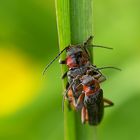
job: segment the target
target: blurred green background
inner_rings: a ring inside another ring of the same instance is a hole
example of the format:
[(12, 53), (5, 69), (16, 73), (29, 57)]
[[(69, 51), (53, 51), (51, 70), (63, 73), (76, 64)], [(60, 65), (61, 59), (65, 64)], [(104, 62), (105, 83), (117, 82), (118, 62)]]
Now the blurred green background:
[[(22, 1), (16, 0), (0, 0), (0, 140), (63, 140), (63, 115), (61, 107), (62, 93), (61, 78), (61, 71), (58, 62), (55, 62), (48, 70), (45, 77), (42, 77), (42, 72), (45, 65), (51, 61), (59, 51), (58, 47), (57, 30), (56, 25), (54, 0), (26, 0)], [(94, 49), (94, 61), (97, 66), (115, 66), (124, 70), (121, 72), (110, 70), (103, 70), (102, 72), (107, 76), (108, 80), (101, 85), (104, 90), (104, 96), (110, 99), (115, 103), (114, 107), (105, 109), (104, 119), (97, 129), (98, 140), (125, 140), (140, 139), (139, 129), (140, 130), (140, 79), (140, 7), (140, 0), (110, 0), (106, 1), (102, 0), (94, 0), (94, 43), (106, 46), (113, 47), (113, 51), (101, 49)], [(92, 136), (90, 139), (94, 139)]]

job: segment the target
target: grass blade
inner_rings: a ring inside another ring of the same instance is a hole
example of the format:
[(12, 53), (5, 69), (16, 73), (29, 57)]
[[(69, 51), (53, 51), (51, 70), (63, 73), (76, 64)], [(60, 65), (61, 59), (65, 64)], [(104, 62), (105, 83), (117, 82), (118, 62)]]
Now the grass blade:
[[(93, 0), (55, 0), (56, 8), (56, 15), (57, 21), (58, 35), (59, 41), (60, 51), (70, 44), (77, 44), (82, 43), (87, 40), (90, 35), (93, 35)], [(65, 101), (64, 114), (64, 134), (65, 140), (83, 140), (87, 139), (87, 132), (89, 135), (89, 128), (84, 128), (86, 127), (81, 124), (80, 116), (77, 112), (76, 115), (73, 111), (69, 111), (67, 107), (67, 103)], [(63, 73), (67, 70), (66, 66), (62, 66), (62, 73)], [(66, 58), (65, 53), (59, 57), (63, 60)], [(63, 83), (64, 90), (67, 82), (67, 80), (64, 80)], [(92, 53), (92, 48), (90, 48), (90, 53)], [(91, 58), (93, 56), (92, 54)], [(85, 126), (88, 127), (90, 126)]]

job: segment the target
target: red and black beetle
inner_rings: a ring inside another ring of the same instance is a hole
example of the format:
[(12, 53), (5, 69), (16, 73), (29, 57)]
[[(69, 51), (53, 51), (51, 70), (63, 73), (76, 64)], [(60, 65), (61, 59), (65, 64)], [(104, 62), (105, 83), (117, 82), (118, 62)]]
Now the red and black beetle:
[(66, 51), (66, 58), (65, 60), (61, 60), (59, 61), (61, 65), (62, 64), (66, 64), (68, 67), (68, 69), (74, 68), (86, 65), (88, 63), (90, 63), (90, 58), (87, 48), (92, 47), (97, 47), (109, 49), (113, 49), (109, 47), (106, 47), (97, 45), (93, 45), (91, 44), (93, 37), (94, 36), (90, 36), (85, 43), (81, 44), (74, 45), (70, 45), (65, 48), (50, 62), (46, 67), (43, 72), (43, 76), (44, 75), (46, 71), (53, 62), (65, 51)]
[(60, 61), (60, 64), (66, 64), (68, 68), (68, 71), (61, 77), (63, 78), (68, 77), (68, 82), (64, 96), (64, 100), (66, 96), (69, 101), (70, 105), (76, 109), (81, 111), (81, 118), (83, 123), (87, 122), (91, 125), (95, 125), (99, 124), (103, 115), (104, 106), (104, 102), (108, 104), (107, 106), (110, 106), (114, 104), (112, 102), (108, 100), (103, 98), (103, 92), (99, 84), (105, 80), (106, 79), (99, 70), (106, 68), (113, 68), (119, 70), (121, 70), (120, 69), (113, 67), (106, 67), (98, 68), (94, 65), (91, 63), (89, 54), (87, 48), (90, 47), (99, 47), (103, 48), (112, 49), (112, 48), (102, 46), (94, 45), (91, 44), (93, 38), (91, 35), (86, 42), (82, 44), (74, 45), (70, 45), (68, 46), (59, 53), (46, 67), (43, 72), (43, 75), (51, 64), (65, 51), (66, 51), (66, 59)]
[[(71, 89), (68, 92), (68, 99), (70, 99), (71, 106), (75, 108), (79, 108), (80, 106), (81, 113), (81, 117), (82, 123), (88, 122), (91, 125), (98, 125), (103, 117), (104, 107), (108, 107), (113, 105), (113, 101), (112, 103), (110, 100), (103, 98), (103, 92), (101, 88), (100, 89), (99, 81), (92, 76), (90, 75), (84, 75), (80, 78), (81, 77), (77, 77), (80, 79), (80, 83), (79, 81), (80, 84), (76, 87), (80, 89), (81, 93), (78, 98), (76, 102), (75, 103), (75, 98), (73, 96)], [(107, 103), (107, 105), (104, 105), (104, 103)]]
[[(103, 91), (100, 87), (98, 80), (97, 80), (93, 77), (89, 75), (84, 75), (82, 78), (81, 83), (83, 86), (84, 102), (83, 100), (84, 104), (84, 105), (81, 112), (82, 114), (81, 113), (82, 118), (82, 122), (85, 123), (85, 121), (89, 121), (87, 122), (91, 125), (98, 125), (100, 122), (103, 116), (104, 108), (106, 106), (112, 106), (113, 104), (114, 103), (109, 100), (103, 98)], [(107, 105), (104, 105), (104, 103), (107, 103)], [(88, 118), (88, 120), (85, 119)], [(84, 110), (86, 109), (87, 111)], [(84, 117), (87, 116), (89, 117)]]

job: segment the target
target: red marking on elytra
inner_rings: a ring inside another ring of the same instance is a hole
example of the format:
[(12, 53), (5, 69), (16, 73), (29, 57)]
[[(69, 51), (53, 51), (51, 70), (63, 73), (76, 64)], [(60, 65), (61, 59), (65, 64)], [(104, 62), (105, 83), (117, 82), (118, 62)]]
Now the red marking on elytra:
[(70, 56), (69, 55), (66, 59), (66, 63), (69, 68), (78, 67), (78, 65), (74, 59)]
[[(88, 85), (83, 85), (83, 90), (87, 96), (93, 94), (95, 94), (100, 88), (99, 82), (95, 79), (90, 83), (92, 84)], [(91, 86), (94, 85), (94, 89), (92, 91)]]

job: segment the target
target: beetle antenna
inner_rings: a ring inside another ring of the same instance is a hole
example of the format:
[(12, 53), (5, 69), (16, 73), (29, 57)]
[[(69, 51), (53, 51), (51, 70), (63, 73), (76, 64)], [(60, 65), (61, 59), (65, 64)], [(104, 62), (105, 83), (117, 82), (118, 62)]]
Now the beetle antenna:
[(121, 71), (121, 69), (120, 68), (107, 66), (107, 67), (96, 68), (98, 69), (96, 70), (108, 69), (109, 68)]
[(44, 75), (46, 71), (53, 62), (66, 50), (69, 46), (65, 48), (52, 60), (52, 61), (46, 66), (43, 72), (43, 76)]
[(93, 36), (91, 36), (86, 40), (88, 41), (84, 42), (84, 47), (95, 47), (108, 49), (112, 49), (114, 48), (104, 46), (96, 45), (92, 45), (91, 43), (93, 39)]
[(114, 48), (104, 46), (96, 45), (89, 45), (85, 47), (90, 47), (103, 48), (112, 50)]

